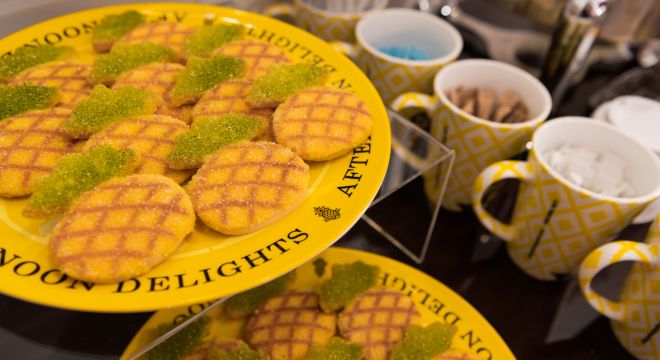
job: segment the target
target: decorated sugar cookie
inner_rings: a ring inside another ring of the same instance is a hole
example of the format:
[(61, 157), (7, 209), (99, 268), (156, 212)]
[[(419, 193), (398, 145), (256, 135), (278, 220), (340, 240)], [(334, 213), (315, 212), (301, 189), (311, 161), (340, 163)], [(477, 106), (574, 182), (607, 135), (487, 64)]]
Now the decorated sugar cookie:
[(64, 108), (54, 108), (45, 110), (35, 110), (16, 115), (0, 122), (0, 197), (19, 197), (31, 194), (36, 183), (40, 178), (50, 173), (60, 157), (70, 153), (76, 152), (74, 140), (67, 134), (61, 130), (61, 126), (71, 114), (71, 110)]
[(261, 306), (249, 321), (246, 328), (246, 339), (249, 345), (255, 349), (269, 355), (271, 360), (290, 360), (302, 358), (313, 345), (327, 345), (335, 332), (336, 322), (335, 315), (323, 313), (318, 307), (318, 296), (312, 292), (292, 290), (269, 299), (265, 304)]
[(373, 122), (371, 114), (362, 100), (352, 92), (325, 87), (313, 87), (297, 92), (278, 107), (273, 116), (273, 132), (277, 142), (290, 148), (305, 160), (321, 161), (334, 159), (351, 151), (355, 147), (366, 141), (372, 130)]
[(292, 210), (303, 200), (309, 184), (309, 166), (293, 152), (278, 144), (266, 142), (241, 142), (226, 146), (212, 154), (191, 180), (187, 187), (198, 215), (207, 226), (223, 234), (234, 235), (246, 234), (260, 229), (282, 218)]
[(116, 178), (105, 182), (82, 194), (65, 214), (52, 231), (50, 242), (51, 255), (54, 265), (68, 275), (81, 280), (99, 283), (114, 283), (142, 275), (169, 256), (194, 228), (195, 216), (189, 197), (181, 187), (169, 178), (159, 175), (140, 174)]
[(143, 116), (133, 117), (112, 124), (89, 138), (83, 149), (88, 150), (100, 145), (106, 144), (119, 149), (132, 149), (138, 157), (138, 163), (134, 173), (143, 174), (157, 174), (166, 176), (180, 184), (192, 175), (192, 171), (171, 169), (167, 164), (166, 158), (173, 148), (176, 137), (188, 130), (187, 125), (181, 121), (167, 116), (159, 115), (147, 115)]
[(57, 62), (51, 62), (33, 67), (20, 73), (20, 74), (10, 82), (15, 85), (25, 83), (30, 83), (34, 85), (50, 86), (59, 90), (60, 94), (57, 105), (73, 109), (80, 101), (88, 97), (91, 93), (92, 87), (87, 80), (91, 70), (91, 65), (75, 61), (59, 61)]
[(374, 288), (360, 295), (340, 313), (338, 320), (339, 331), (342, 336), (350, 341), (363, 346), (366, 360), (388, 360), (395, 345), (402, 340), (406, 331), (410, 325), (418, 324), (420, 320), (420, 315), (413, 302), (405, 295), (395, 290), (379, 288)]

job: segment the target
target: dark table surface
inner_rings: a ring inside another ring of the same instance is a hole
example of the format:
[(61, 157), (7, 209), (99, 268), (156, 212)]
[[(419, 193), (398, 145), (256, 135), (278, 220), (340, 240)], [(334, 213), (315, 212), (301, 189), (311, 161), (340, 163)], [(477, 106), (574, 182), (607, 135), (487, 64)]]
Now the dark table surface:
[[(608, 320), (598, 316), (584, 303), (578, 305), (578, 316), (556, 316), (572, 302), (580, 302), (579, 293), (575, 291), (575, 282), (571, 278), (560, 282), (540, 282), (528, 276), (514, 266), (500, 242), (486, 235), (472, 212), (456, 213), (441, 211), (427, 257), (423, 264), (416, 265), (365, 223), (360, 221), (335, 245), (361, 249), (385, 255), (416, 267), (444, 283), (466, 299), (494, 326), (518, 359), (633, 359), (614, 337)], [(100, 314), (66, 311), (28, 303), (0, 295), (0, 359), (42, 359), (65, 360), (118, 357), (151, 313), (127, 314)], [(592, 69), (585, 80), (569, 93), (556, 115), (588, 115), (592, 109), (587, 104), (588, 97), (619, 73), (629, 67), (630, 63)], [(649, 225), (634, 225), (623, 231), (622, 238), (642, 240)], [(476, 42), (467, 44), (464, 56), (484, 56)], [(626, 268), (622, 267), (610, 270), (624, 275)], [(554, 326), (554, 335), (549, 335)]]

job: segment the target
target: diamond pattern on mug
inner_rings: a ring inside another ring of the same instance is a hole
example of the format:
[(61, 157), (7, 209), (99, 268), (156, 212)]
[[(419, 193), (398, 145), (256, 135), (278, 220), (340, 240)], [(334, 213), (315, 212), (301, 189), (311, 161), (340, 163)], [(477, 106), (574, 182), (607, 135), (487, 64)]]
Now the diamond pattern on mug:
[(487, 166), (501, 160), (507, 159), (522, 151), (534, 128), (532, 124), (516, 131), (509, 131), (508, 129), (492, 128), (475, 123), (450, 111), (446, 106), (440, 105), (432, 115), (436, 120), (432, 125), (432, 132), (435, 137), (444, 141), (445, 145), (456, 150), (456, 156), (453, 167), (453, 173), (448, 182), (443, 201), (443, 206), (454, 211), (460, 210), (460, 204), (470, 204), (473, 183), (481, 170)]

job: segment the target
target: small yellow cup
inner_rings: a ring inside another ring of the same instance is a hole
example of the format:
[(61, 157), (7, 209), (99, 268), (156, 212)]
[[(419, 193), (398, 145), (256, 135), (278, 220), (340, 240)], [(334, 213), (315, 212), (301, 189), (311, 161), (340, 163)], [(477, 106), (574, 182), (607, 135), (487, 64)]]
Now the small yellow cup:
[[(579, 280), (581, 289), (588, 302), (598, 311), (610, 319), (613, 330), (620, 343), (633, 355), (639, 359), (652, 360), (660, 360), (660, 217), (655, 220), (650, 230), (645, 243), (641, 243), (629, 241), (618, 241), (601, 246), (589, 254), (582, 263), (579, 270)], [(611, 301), (594, 291), (592, 287), (592, 281), (601, 270), (608, 266), (623, 261), (633, 261), (639, 263), (634, 265), (627, 277), (618, 302)]]
[[(338, 42), (332, 44), (336, 49), (345, 53), (364, 71), (379, 92), (383, 101), (387, 104), (400, 94), (412, 91), (431, 93), (433, 86), (433, 78), (442, 67), (454, 61), (463, 49), (463, 41), (458, 31), (450, 24), (434, 15), (421, 11), (402, 8), (391, 8), (383, 11), (371, 13), (357, 22), (356, 31), (357, 44)], [(379, 48), (392, 46), (411, 46), (424, 51), (431, 58), (427, 60), (410, 60), (391, 56), (380, 51)]]
[[(329, 0), (320, 2), (324, 7), (318, 7), (319, 1), (301, 0), (293, 0), (292, 4), (277, 4), (269, 7), (265, 10), (265, 14), (269, 16), (286, 16), (292, 18), (297, 26), (327, 41), (338, 41), (353, 42), (355, 39), (355, 27), (359, 20), (366, 15), (372, 12), (382, 10), (387, 7), (388, 0), (366, 0), (361, 2), (363, 7), (359, 9), (352, 7), (353, 1), (346, 2), (332, 1)], [(349, 5), (345, 8), (339, 8), (340, 5)]]
[[(473, 195), (473, 207), (480, 222), (493, 233), (507, 242), (507, 250), (514, 263), (528, 274), (540, 280), (555, 280), (557, 276), (576, 273), (581, 261), (596, 247), (613, 239), (635, 216), (660, 195), (660, 162), (655, 154), (631, 137), (611, 126), (588, 118), (564, 117), (544, 123), (533, 135), (528, 161), (502, 161), (491, 165), (481, 172), (474, 184)], [(595, 193), (577, 186), (567, 180), (548, 165), (545, 153), (562, 145), (580, 146), (598, 152), (611, 151), (626, 161), (628, 178), (639, 195), (631, 198), (611, 197)], [(484, 210), (481, 199), (487, 188), (495, 182), (513, 177), (522, 181), (518, 194), (511, 224), (504, 224)]]
[[(442, 203), (443, 208), (453, 211), (461, 211), (461, 205), (470, 205), (473, 184), (478, 174), (487, 166), (498, 161), (511, 158), (525, 150), (525, 145), (531, 138), (533, 132), (548, 116), (552, 107), (551, 97), (543, 85), (535, 78), (526, 72), (508, 64), (490, 60), (461, 60), (447, 66), (436, 74), (434, 81), (434, 96), (418, 93), (407, 93), (400, 96), (391, 103), (392, 108), (398, 111), (411, 107), (424, 108), (432, 120), (430, 132), (437, 139), (457, 153)], [(518, 92), (530, 111), (530, 120), (521, 123), (507, 124), (481, 119), (462, 110), (448, 100), (445, 93), (458, 86), (469, 88), (487, 87), (499, 92), (510, 90)], [(436, 199), (440, 187), (433, 186), (433, 179), (425, 178), (426, 192), (429, 199)]]

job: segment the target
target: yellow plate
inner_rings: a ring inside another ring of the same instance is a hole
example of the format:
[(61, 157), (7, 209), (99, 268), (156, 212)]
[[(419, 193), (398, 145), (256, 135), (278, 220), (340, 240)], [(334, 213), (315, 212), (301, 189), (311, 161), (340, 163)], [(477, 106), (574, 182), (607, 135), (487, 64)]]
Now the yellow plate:
[(216, 13), (216, 22), (239, 23), (246, 27), (246, 38), (262, 39), (284, 49), (293, 62), (312, 61), (331, 70), (327, 86), (348, 88), (356, 92), (366, 103), (374, 117), (374, 130), (368, 143), (355, 149), (353, 153), (330, 162), (311, 164), (310, 188), (304, 202), (285, 218), (263, 230), (244, 236), (223, 236), (200, 225), (175, 254), (144, 276), (114, 285), (101, 285), (86, 283), (69, 278), (53, 267), (48, 252), (48, 234), (53, 224), (30, 220), (20, 216), (27, 200), (0, 200), (0, 292), (24, 300), (67, 309), (102, 312), (133, 312), (153, 310), (199, 302), (240, 292), (270, 280), (302, 264), (332, 244), (356, 222), (374, 198), (386, 172), (390, 150), (390, 130), (386, 111), (376, 91), (363, 73), (344, 56), (319, 39), (297, 28), (270, 18), (237, 10), (205, 5), (163, 3), (116, 6), (88, 10), (52, 19), (25, 29), (0, 40), (0, 54), (5, 54), (25, 44), (52, 44), (74, 46), (82, 61), (91, 62), (93, 58), (90, 36), (93, 25), (106, 15), (119, 13), (131, 9), (139, 10), (155, 20), (160, 18), (196, 26), (202, 25), (204, 14)]
[[(392, 259), (360, 251), (333, 247), (324, 252), (315, 259), (297, 268), (295, 280), (290, 288), (318, 291), (322, 282), (329, 278), (331, 266), (335, 264), (345, 264), (360, 260), (368, 264), (379, 266), (381, 270), (378, 283), (383, 286), (395, 289), (411, 297), (421, 314), (423, 323), (428, 324), (437, 321), (454, 324), (458, 329), (452, 345), (454, 349), (466, 350), (477, 354), (480, 358), (496, 360), (505, 359), (516, 359), (503, 340), (487, 321), (466, 301), (443, 284), (422, 272)], [(211, 303), (200, 303), (176, 309), (163, 310), (156, 313), (146, 322), (124, 352), (122, 360), (138, 351), (156, 338), (156, 327), (163, 323), (180, 323), (207, 307)], [(209, 312), (208, 316), (213, 319), (210, 334), (214, 336), (240, 338), (244, 320), (229, 320), (224, 316), (221, 305)], [(325, 266), (324, 274), (320, 278), (316, 273), (320, 258)]]

